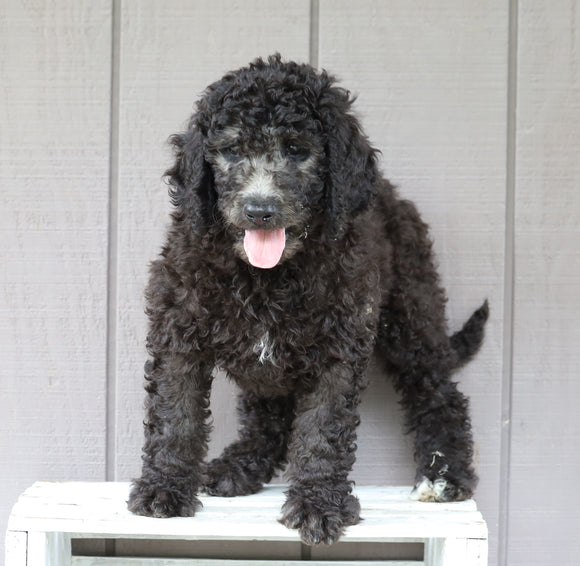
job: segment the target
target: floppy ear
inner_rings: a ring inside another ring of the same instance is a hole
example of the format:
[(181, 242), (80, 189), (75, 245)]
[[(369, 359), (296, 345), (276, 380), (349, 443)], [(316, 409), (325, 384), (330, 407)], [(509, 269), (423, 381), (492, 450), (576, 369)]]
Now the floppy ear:
[(320, 112), (326, 137), (327, 168), (326, 191), (326, 208), (329, 218), (332, 238), (339, 238), (343, 236), (350, 219), (367, 208), (376, 194), (376, 182), (378, 174), (376, 162), (376, 150), (371, 147), (356, 117), (349, 112), (354, 101), (347, 90), (331, 86), (320, 98)]
[(187, 133), (173, 135), (170, 140), (175, 152), (175, 163), (166, 173), (170, 187), (169, 192), (171, 200), (176, 209), (173, 215), (174, 219), (179, 222), (188, 221), (197, 235), (203, 235), (215, 221), (215, 207), (217, 198), (214, 186), (212, 171), (204, 156), (203, 135), (192, 119)]

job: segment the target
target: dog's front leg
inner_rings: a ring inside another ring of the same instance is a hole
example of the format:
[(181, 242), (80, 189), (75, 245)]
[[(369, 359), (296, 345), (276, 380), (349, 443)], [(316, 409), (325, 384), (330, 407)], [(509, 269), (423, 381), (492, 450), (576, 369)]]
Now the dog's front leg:
[(129, 509), (136, 514), (156, 517), (193, 516), (200, 506), (196, 494), (203, 482), (201, 467), (207, 451), (209, 404), (211, 381), (211, 366), (182, 355), (172, 355), (169, 359), (157, 360), (146, 365), (147, 391), (147, 420), (145, 424), (145, 441), (143, 449), (143, 465), (141, 478), (134, 481), (128, 503)]
[(356, 428), (360, 421), (357, 409), (363, 372), (354, 368), (351, 364), (337, 363), (322, 375), (312, 390), (298, 396), (296, 416), (288, 452), (289, 468), (287, 474), (290, 484), (281, 521), (286, 527), (299, 529), (302, 540), (307, 544), (331, 544), (337, 541), (346, 527), (359, 521), (360, 506), (358, 500), (352, 493), (352, 483), (347, 479), (355, 460), (356, 440)]

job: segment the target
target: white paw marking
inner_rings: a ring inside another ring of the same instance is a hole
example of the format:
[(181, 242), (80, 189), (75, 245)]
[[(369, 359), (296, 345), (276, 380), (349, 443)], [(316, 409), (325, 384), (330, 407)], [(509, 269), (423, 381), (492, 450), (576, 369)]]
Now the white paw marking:
[(422, 481), (416, 485), (410, 495), (410, 498), (417, 501), (428, 502), (440, 502), (445, 500), (443, 494), (447, 485), (447, 481), (442, 478), (438, 478), (433, 482), (424, 476)]

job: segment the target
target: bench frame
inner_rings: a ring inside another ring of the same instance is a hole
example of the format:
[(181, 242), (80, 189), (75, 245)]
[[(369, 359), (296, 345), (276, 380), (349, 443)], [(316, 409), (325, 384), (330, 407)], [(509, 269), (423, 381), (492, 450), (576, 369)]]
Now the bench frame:
[[(421, 503), (409, 499), (410, 487), (390, 487), (360, 486), (354, 489), (361, 502), (363, 522), (348, 528), (340, 542), (377, 543), (424, 543), (424, 560), (406, 562), (367, 560), (246, 560), (232, 558), (227, 549), (228, 541), (272, 541), (301, 543), (297, 532), (286, 528), (277, 521), (284, 498), (284, 486), (267, 486), (258, 494), (236, 498), (200, 497), (204, 506), (194, 518), (154, 519), (132, 515), (126, 507), (129, 489), (129, 483), (37, 482), (21, 495), (10, 516), (6, 538), (6, 566), (185, 566), (209, 565), (216, 566), (240, 566), (252, 564), (259, 566), (292, 566), (302, 564), (333, 566), (361, 565), (418, 566), (487, 566), (487, 526), (473, 501), (450, 503)], [(224, 559), (190, 559), (72, 556), (72, 539), (136, 539), (161, 540), (224, 541)]]

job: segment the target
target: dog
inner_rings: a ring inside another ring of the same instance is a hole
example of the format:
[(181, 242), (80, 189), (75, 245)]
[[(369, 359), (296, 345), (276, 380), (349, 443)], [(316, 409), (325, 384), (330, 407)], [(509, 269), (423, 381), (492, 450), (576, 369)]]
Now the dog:
[[(145, 372), (147, 397), (142, 476), (133, 482), (128, 505), (133, 513), (154, 517), (193, 516), (200, 507), (197, 492), (226, 497), (255, 493), (284, 467), (289, 485), (280, 522), (299, 532), (304, 544), (331, 544), (360, 519), (360, 506), (348, 477), (355, 459), (359, 398), (366, 385), (368, 360), (375, 351), (400, 394), (408, 430), (415, 434), (416, 478), (412, 497), (424, 501), (455, 501), (471, 497), (477, 482), (468, 401), (449, 376), (478, 352), (489, 310), (487, 300), (453, 336), (448, 335), (445, 313), (446, 298), (435, 267), (428, 229), (412, 203), (400, 198), (395, 187), (378, 172), (378, 151), (371, 146), (352, 110), (353, 97), (328, 73), (274, 56), (229, 73), (206, 89), (185, 132), (171, 137), (176, 163), (166, 172), (174, 211), (161, 257), (152, 263), (146, 295), (149, 326)], [(217, 367), (239, 386), (239, 438), (216, 459), (204, 464), (210, 427), (209, 391)]]

